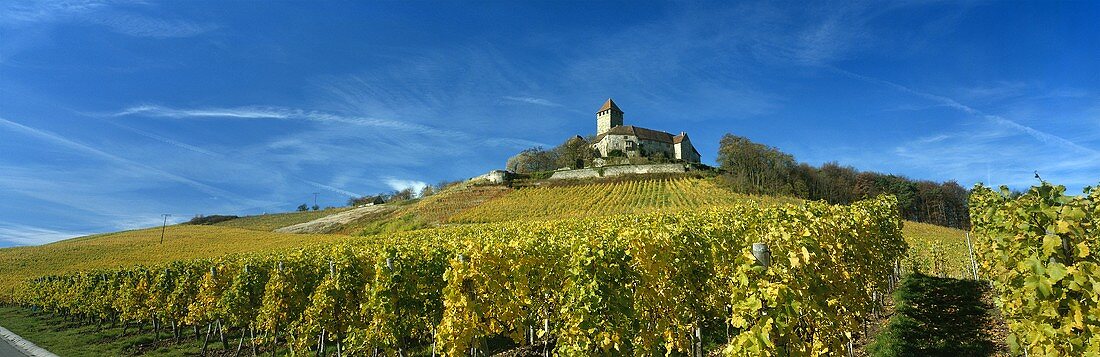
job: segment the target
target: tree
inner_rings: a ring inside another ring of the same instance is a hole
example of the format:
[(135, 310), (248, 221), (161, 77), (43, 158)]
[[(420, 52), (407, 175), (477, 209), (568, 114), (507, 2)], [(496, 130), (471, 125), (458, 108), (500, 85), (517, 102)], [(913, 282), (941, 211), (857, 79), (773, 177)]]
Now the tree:
[(312, 206), (312, 210), (315, 211), (317, 211), (321, 208), (316, 204)]
[(582, 168), (590, 164), (594, 156), (594, 151), (591, 146), (589, 141), (579, 136), (573, 136), (554, 149), (557, 158), (556, 167)]
[(732, 190), (748, 193), (789, 195), (812, 200), (823, 200), (835, 204), (845, 204), (883, 194), (894, 195), (898, 200), (898, 208), (902, 216), (908, 220), (964, 229), (970, 228), (967, 201), (969, 191), (953, 181), (938, 183), (930, 181), (918, 181), (902, 176), (860, 171), (850, 166), (843, 166), (836, 162), (829, 162), (817, 167), (803, 163), (798, 164), (791, 155), (782, 152), (775, 148), (753, 142), (745, 138), (726, 134), (720, 142), (718, 162), (726, 172), (722, 177)]
[(776, 148), (753, 142), (746, 138), (730, 134), (726, 134), (720, 141), (718, 157), (718, 162), (721, 168), (725, 170), (727, 182), (736, 190), (747, 193), (768, 194), (790, 194), (795, 190), (790, 180), (795, 172), (796, 164), (792, 155), (781, 152)]
[(308, 209), (308, 205), (304, 203), (297, 207), (297, 211), (307, 211)]
[(508, 159), (506, 165), (506, 169), (518, 173), (528, 173), (546, 171), (551, 171), (556, 169), (557, 157), (557, 153), (553, 151), (548, 151), (540, 147), (534, 147), (522, 151), (516, 155)]
[(407, 188), (394, 192), (391, 196), (390, 201), (402, 201), (409, 200), (415, 197), (416, 194), (413, 188)]
[(431, 185), (425, 185), (421, 191), (420, 193), (420, 197), (425, 197), (430, 196), (436, 193), (436, 188)]

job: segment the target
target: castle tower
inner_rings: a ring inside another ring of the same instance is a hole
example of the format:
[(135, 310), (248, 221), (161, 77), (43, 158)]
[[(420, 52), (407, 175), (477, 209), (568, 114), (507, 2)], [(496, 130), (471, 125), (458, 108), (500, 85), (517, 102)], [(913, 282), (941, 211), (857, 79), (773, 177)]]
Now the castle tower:
[(622, 126), (624, 122), (623, 117), (623, 113), (610, 97), (597, 112), (597, 135), (605, 133), (615, 126)]

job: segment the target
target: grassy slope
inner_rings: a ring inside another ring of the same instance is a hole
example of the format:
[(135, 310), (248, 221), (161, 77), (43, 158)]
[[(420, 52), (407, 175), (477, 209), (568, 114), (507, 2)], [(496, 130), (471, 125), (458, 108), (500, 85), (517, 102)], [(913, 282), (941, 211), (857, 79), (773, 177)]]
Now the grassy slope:
[[(132, 326), (123, 338), (121, 326), (108, 326), (84, 325), (51, 315), (38, 313), (19, 307), (2, 306), (0, 310), (4, 327), (26, 339), (60, 356), (73, 357), (90, 357), (122, 355), (165, 356), (197, 356), (201, 350), (201, 343), (189, 338), (182, 340), (180, 344), (170, 344), (166, 341), (157, 343), (149, 327), (144, 328), (146, 333), (137, 333)], [(221, 343), (213, 340), (209, 347), (220, 349)], [(231, 348), (237, 347), (235, 340)], [(161, 336), (166, 336), (162, 331)]]
[(922, 223), (906, 221), (903, 232), (905, 239), (910, 246), (909, 258), (902, 262), (903, 271), (908, 272), (919, 271), (925, 274), (941, 277), (964, 279), (973, 277), (969, 257), (969, 252), (965, 238), (966, 231)]
[[(354, 222), (341, 232), (347, 234), (360, 233), (366, 226), (384, 231), (426, 227), (446, 223), (453, 224), (631, 213), (663, 209), (688, 209), (715, 206), (746, 199), (755, 199), (765, 204), (798, 203), (799, 199), (738, 195), (721, 188), (708, 179), (664, 179), (532, 188), (514, 190), (502, 187), (462, 187), (401, 206), (382, 217), (367, 217), (364, 221)], [(211, 226), (169, 226), (164, 246), (158, 244), (160, 228), (113, 233), (77, 238), (41, 246), (0, 249), (0, 296), (6, 295), (13, 285), (25, 278), (74, 270), (117, 267), (121, 265), (152, 264), (180, 259), (210, 257), (233, 253), (279, 249), (341, 239), (345, 235), (304, 235), (273, 233), (272, 229), (307, 221), (344, 210), (339, 209), (317, 212), (301, 212), (245, 217)], [(911, 258), (903, 264), (906, 269), (916, 266), (925, 273), (963, 278), (969, 273), (964, 231), (913, 222), (905, 222), (904, 234), (911, 247)], [(31, 335), (26, 337), (51, 349), (69, 345), (79, 346), (91, 341), (78, 329), (54, 330), (60, 337), (53, 341), (47, 332), (32, 330), (48, 324), (26, 322)], [(0, 310), (5, 320), (17, 318), (34, 319), (18, 312)], [(116, 355), (120, 347), (111, 342), (99, 347)], [(131, 345), (144, 343), (134, 338), (119, 343)]]
[(239, 228), (264, 231), (272, 231), (278, 228), (286, 227), (292, 225), (306, 222), (351, 209), (351, 207), (341, 207), (339, 208), (332, 208), (319, 211), (291, 212), (260, 215), (243, 217), (215, 224), (217, 226)]
[(379, 215), (366, 216), (347, 225), (336, 233), (364, 235), (415, 229), (437, 226), (446, 223), (451, 217), (511, 193), (515, 190), (501, 186), (472, 186), (460, 185), (436, 194), (413, 202), (397, 206), (394, 211), (384, 212)]
[[(720, 188), (708, 179), (662, 179), (513, 190), (501, 187), (466, 187), (449, 191), (403, 206), (383, 217), (367, 217), (366, 221), (354, 222), (339, 233), (357, 234), (368, 226), (381, 232), (432, 226), (445, 222), (458, 223), (488, 222), (524, 219), (549, 219), (567, 217), (632, 213), (663, 209), (683, 209), (715, 206), (746, 199), (756, 199), (766, 204), (797, 203), (798, 199), (739, 195)], [(301, 235), (273, 233), (271, 229), (307, 221), (341, 211), (347, 208), (313, 212), (301, 212), (245, 217), (211, 226), (170, 225), (164, 246), (157, 244), (161, 230), (156, 228), (82, 237), (41, 246), (0, 249), (0, 296), (9, 291), (11, 286), (24, 278), (79, 269), (108, 268), (123, 265), (150, 264), (179, 259), (212, 257), (224, 254), (294, 247), (307, 243), (339, 239), (341, 235)], [(969, 275), (968, 256), (963, 231), (906, 221), (904, 233), (911, 246), (911, 259), (902, 264), (905, 269), (916, 267), (928, 274), (960, 278)]]
[[(369, 217), (364, 221), (351, 224), (339, 233), (358, 234), (368, 225), (380, 232), (431, 226), (443, 223), (489, 222), (523, 219), (548, 219), (575, 216), (605, 215), (640, 212), (652, 210), (708, 207), (746, 199), (756, 199), (766, 204), (793, 203), (798, 199), (738, 195), (721, 188), (708, 179), (667, 179), (652, 181), (634, 181), (514, 190), (501, 187), (471, 187), (452, 190), (401, 207), (384, 217)], [(341, 235), (301, 235), (274, 233), (268, 230), (306, 221), (345, 210), (335, 209), (317, 212), (301, 212), (245, 217), (211, 226), (178, 225), (167, 227), (167, 239), (163, 246), (158, 245), (160, 230), (155, 228), (82, 237), (41, 246), (0, 249), (0, 295), (7, 293), (14, 284), (25, 278), (74, 270), (116, 267), (122, 265), (151, 264), (179, 259), (212, 257), (224, 254), (295, 247), (306, 243), (339, 239)], [(962, 230), (906, 221), (904, 233), (911, 246), (911, 258), (902, 265), (908, 271), (915, 267), (928, 274), (960, 278), (969, 275), (968, 255)]]
[(217, 257), (226, 254), (293, 247), (315, 242), (332, 241), (347, 237), (340, 235), (305, 235), (265, 232), (236, 228), (209, 226), (175, 225), (166, 227), (164, 244), (159, 244), (161, 228), (155, 228), (98, 235), (71, 239), (40, 246), (8, 248), (0, 250), (0, 295), (7, 295), (13, 285), (26, 278), (75, 270), (118, 267), (123, 265), (152, 264), (187, 258)]

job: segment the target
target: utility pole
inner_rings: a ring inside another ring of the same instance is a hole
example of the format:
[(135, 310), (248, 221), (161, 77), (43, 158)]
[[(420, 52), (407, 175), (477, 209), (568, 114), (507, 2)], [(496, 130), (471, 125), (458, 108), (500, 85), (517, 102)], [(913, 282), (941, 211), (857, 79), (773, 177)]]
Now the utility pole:
[(312, 206), (316, 207), (317, 205), (317, 198), (319, 194), (318, 192), (311, 193), (314, 195), (314, 205)]
[(171, 216), (171, 214), (162, 214), (164, 220), (162, 224), (162, 232), (160, 240), (160, 244), (163, 244), (166, 226), (166, 224), (167, 218)]

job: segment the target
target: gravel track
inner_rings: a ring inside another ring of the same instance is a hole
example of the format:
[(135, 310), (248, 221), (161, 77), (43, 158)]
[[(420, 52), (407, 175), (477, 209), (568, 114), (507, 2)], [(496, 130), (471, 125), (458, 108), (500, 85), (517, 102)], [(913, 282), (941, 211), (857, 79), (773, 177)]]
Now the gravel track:
[(276, 229), (275, 232), (286, 233), (323, 233), (330, 232), (362, 217), (376, 213), (395, 209), (384, 205), (372, 205), (349, 210), (323, 217), (310, 221)]

